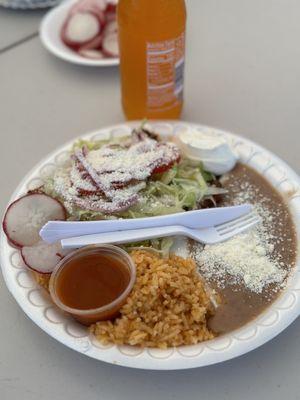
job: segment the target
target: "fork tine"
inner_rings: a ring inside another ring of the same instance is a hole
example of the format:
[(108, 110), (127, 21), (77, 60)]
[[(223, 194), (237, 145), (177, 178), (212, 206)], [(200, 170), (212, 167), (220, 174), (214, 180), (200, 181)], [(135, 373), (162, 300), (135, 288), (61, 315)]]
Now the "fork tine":
[(253, 212), (238, 218), (229, 222), (224, 223), (216, 226), (215, 228), (216, 228), (218, 232), (224, 230), (228, 229), (230, 227), (234, 226), (250, 219), (254, 217), (257, 217), (257, 214)]
[(241, 221), (239, 221), (233, 225), (227, 227), (222, 229), (217, 229), (217, 232), (220, 234), (224, 234), (230, 231), (237, 229), (242, 226), (246, 225), (254, 221), (258, 220), (260, 219), (256, 216), (252, 216), (251, 218), (248, 218)]
[(219, 235), (223, 238), (229, 238), (248, 230), (258, 224), (261, 220), (260, 218), (256, 218), (247, 222), (247, 224), (242, 224), (231, 229), (226, 231), (227, 232), (219, 233)]

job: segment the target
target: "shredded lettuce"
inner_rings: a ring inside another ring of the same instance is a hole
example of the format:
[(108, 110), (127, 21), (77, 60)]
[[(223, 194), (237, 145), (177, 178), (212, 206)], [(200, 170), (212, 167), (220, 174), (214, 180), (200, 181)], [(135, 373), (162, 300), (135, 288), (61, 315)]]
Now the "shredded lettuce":
[[(69, 220), (79, 220), (83, 221), (120, 218), (136, 218), (156, 216), (176, 213), (196, 209), (198, 205), (204, 197), (209, 198), (214, 195), (224, 193), (224, 189), (207, 185), (215, 179), (214, 175), (204, 170), (202, 163), (187, 159), (183, 159), (180, 163), (174, 166), (165, 172), (151, 177), (147, 183), (145, 188), (139, 193), (140, 199), (138, 203), (126, 211), (113, 215), (106, 215), (99, 212), (95, 212), (74, 207), (69, 212)], [(163, 256), (168, 256), (173, 243), (173, 238), (161, 238), (127, 245), (123, 247), (129, 250), (135, 248), (150, 248), (157, 252)], [(90, 150), (96, 150), (107, 144), (123, 144), (129, 137), (125, 136), (111, 140), (99, 140), (95, 141), (83, 140), (79, 140), (75, 142), (70, 152), (70, 156), (76, 150), (85, 146)], [(43, 188), (44, 192), (63, 201), (55, 192), (53, 178), (49, 178), (45, 183)], [(65, 169), (71, 164), (66, 164)]]
[[(140, 199), (138, 203), (127, 210), (114, 216), (108, 216), (100, 212), (85, 210), (74, 207), (71, 212), (70, 219), (83, 221), (116, 218), (138, 218), (164, 215), (176, 213), (197, 208), (198, 203), (205, 197), (213, 194), (224, 193), (224, 189), (213, 188), (206, 183), (215, 177), (204, 170), (202, 164), (188, 159), (183, 159), (180, 163), (164, 173), (156, 175), (148, 181), (146, 187), (140, 193)], [(92, 149), (100, 148), (105, 142), (93, 142), (81, 140), (75, 143), (73, 149), (81, 147), (85, 145)], [(44, 192), (52, 196), (58, 197), (54, 190), (53, 179), (48, 179), (44, 187)]]
[(72, 151), (73, 153), (75, 150), (82, 149), (84, 146), (87, 147), (89, 151), (93, 150), (97, 150), (101, 148), (104, 145), (110, 142), (109, 141), (109, 140), (93, 141), (81, 139), (79, 139), (73, 144)]
[(139, 193), (141, 197), (139, 203), (120, 215), (122, 218), (137, 218), (155, 216), (170, 214), (191, 210), (196, 208), (198, 203), (205, 197), (209, 189), (206, 178), (210, 180), (214, 179), (213, 175), (203, 175), (203, 167), (201, 163), (197, 163), (187, 159), (183, 159), (180, 163), (161, 175), (157, 175), (151, 180), (147, 184), (146, 188)]
[(161, 238), (143, 241), (141, 242), (132, 243), (121, 246), (128, 252), (135, 250), (151, 249), (164, 258), (166, 258), (169, 256), (171, 248), (173, 245), (174, 241), (172, 237), (164, 237), (166, 238)]
[(120, 144), (120, 145), (127, 140), (128, 140), (128, 136), (119, 136), (121, 137), (111, 138), (113, 139), (95, 140), (92, 141), (90, 140), (81, 139), (77, 140), (73, 145), (72, 150), (73, 153), (75, 150), (82, 149), (85, 145), (90, 151), (93, 150), (97, 150), (101, 148), (103, 146), (109, 144), (113, 145), (114, 144)]

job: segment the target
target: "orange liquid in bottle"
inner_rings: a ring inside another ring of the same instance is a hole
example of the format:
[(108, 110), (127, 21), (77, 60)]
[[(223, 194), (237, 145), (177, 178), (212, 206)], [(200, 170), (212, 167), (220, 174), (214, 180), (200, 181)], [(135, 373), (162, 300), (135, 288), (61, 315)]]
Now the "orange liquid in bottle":
[(178, 119), (181, 114), (183, 103), (183, 80), (185, 44), (186, 9), (184, 0), (119, 0), (118, 13), (121, 71), (122, 101), (124, 111), (127, 119)]

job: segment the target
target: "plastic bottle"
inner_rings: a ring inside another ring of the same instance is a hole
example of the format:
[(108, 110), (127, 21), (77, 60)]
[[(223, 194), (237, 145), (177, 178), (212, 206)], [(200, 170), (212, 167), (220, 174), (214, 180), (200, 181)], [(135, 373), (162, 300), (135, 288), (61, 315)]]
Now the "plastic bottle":
[(119, 29), (121, 84), (122, 88), (122, 104), (127, 119), (179, 119), (183, 104), (183, 95), (185, 48), (186, 9), (184, 0), (119, 0), (118, 9), (118, 19)]

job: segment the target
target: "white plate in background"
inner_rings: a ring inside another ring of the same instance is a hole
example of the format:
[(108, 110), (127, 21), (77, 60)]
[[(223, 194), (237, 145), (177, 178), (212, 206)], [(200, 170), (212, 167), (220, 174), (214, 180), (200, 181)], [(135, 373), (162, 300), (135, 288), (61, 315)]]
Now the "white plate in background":
[[(71, 317), (61, 312), (52, 302), (48, 294), (35, 282), (30, 271), (26, 268), (19, 255), (19, 251), (10, 246), (3, 231), (1, 237), (0, 259), (3, 275), (8, 288), (20, 306), (30, 319), (51, 336), (66, 346), (95, 359), (122, 366), (142, 369), (165, 370), (187, 369), (215, 364), (237, 357), (254, 349), (269, 341), (285, 329), (300, 315), (300, 259), (298, 250), (297, 266), (291, 274), (286, 288), (275, 302), (264, 312), (251, 322), (241, 328), (222, 336), (206, 342), (190, 346), (182, 346), (165, 350), (155, 349), (144, 349), (127, 346), (104, 346), (89, 335), (87, 328), (74, 321)], [(220, 130), (182, 122), (154, 122), (149, 125), (159, 133), (166, 135), (173, 135), (181, 125), (191, 125), (201, 130), (207, 130), (213, 134), (220, 135), (230, 142), (238, 154), (240, 161), (254, 168), (260, 173), (285, 197), (293, 216), (297, 231), (298, 242), (300, 237), (300, 178), (289, 166), (275, 155), (258, 145), (240, 136), (234, 135)], [(11, 198), (10, 202), (28, 191), (40, 186), (45, 178), (53, 173), (56, 167), (64, 162), (72, 145), (73, 141), (63, 146), (40, 162), (23, 180)], [(130, 134), (132, 128), (137, 123), (131, 123), (101, 129), (83, 136), (90, 139), (107, 138), (118, 135)]]
[(67, 17), (69, 10), (78, 0), (69, 0), (49, 11), (42, 20), (39, 31), (40, 37), (41, 40), (46, 49), (59, 58), (72, 63), (85, 66), (104, 67), (114, 66), (119, 65), (119, 58), (105, 58), (96, 60), (83, 57), (65, 45), (61, 39), (60, 34), (63, 25)]

